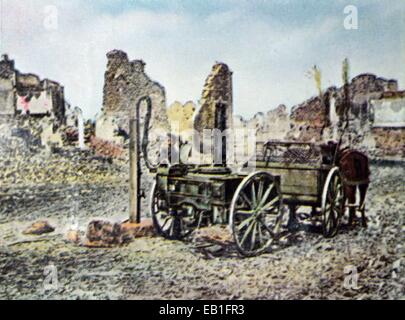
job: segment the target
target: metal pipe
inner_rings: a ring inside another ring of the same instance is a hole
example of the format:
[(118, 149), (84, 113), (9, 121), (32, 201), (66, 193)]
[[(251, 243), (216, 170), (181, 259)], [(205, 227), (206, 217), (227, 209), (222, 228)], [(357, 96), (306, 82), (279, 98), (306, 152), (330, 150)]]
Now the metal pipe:
[(129, 179), (130, 183), (130, 223), (141, 223), (141, 177), (142, 173), (140, 156), (141, 152), (140, 139), (140, 108), (143, 101), (147, 102), (147, 114), (144, 125), (144, 134), (142, 146), (147, 167), (151, 167), (147, 154), (148, 137), (148, 133), (152, 109), (152, 102), (150, 97), (146, 96), (139, 99), (136, 105), (135, 112), (130, 114), (130, 121), (129, 125), (130, 137), (129, 147), (130, 157), (130, 175)]

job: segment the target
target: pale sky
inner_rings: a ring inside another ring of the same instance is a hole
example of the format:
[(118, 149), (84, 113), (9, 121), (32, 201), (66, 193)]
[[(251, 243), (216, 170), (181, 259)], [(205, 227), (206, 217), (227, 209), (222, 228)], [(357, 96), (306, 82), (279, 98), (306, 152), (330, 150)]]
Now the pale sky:
[[(106, 67), (106, 53), (114, 48), (126, 51), (131, 59), (142, 59), (147, 63), (146, 71), (152, 79), (159, 82), (166, 88), (168, 105), (177, 100), (184, 103), (190, 100), (197, 102), (200, 97), (204, 82), (214, 62), (226, 62), (234, 72), (234, 112), (246, 117), (275, 108), (281, 103), (290, 107), (311, 97), (317, 92), (313, 81), (305, 75), (315, 63), (323, 71), (323, 86), (341, 85), (341, 62), (346, 56), (351, 60), (351, 76), (367, 72), (374, 73), (381, 77), (399, 79), (401, 89), (405, 87), (405, 0), (333, 0), (328, 1), (302, 0), (192, 0), (187, 1), (139, 0), (22, 0), (2, 0), (0, 51), (15, 59), (17, 68), (23, 72), (30, 72), (61, 82), (65, 87), (66, 99), (73, 105), (83, 108), (86, 117), (93, 117), (101, 110), (104, 75)], [(346, 30), (343, 23), (346, 16), (344, 9), (349, 4), (358, 8), (358, 30)]]

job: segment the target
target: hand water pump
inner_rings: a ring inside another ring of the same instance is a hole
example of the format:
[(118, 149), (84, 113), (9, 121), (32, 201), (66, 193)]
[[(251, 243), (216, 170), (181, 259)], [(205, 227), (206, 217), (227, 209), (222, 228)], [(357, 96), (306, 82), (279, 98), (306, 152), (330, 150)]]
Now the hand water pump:
[[(147, 150), (149, 139), (149, 129), (152, 113), (152, 99), (148, 96), (144, 96), (137, 101), (135, 112), (130, 114), (130, 143), (129, 147), (130, 157), (130, 175), (129, 179), (130, 183), (130, 223), (141, 223), (141, 200), (142, 196), (141, 189), (141, 178), (142, 174), (141, 161), (141, 153), (143, 153), (146, 166), (150, 170), (156, 169), (157, 166), (152, 165), (148, 157), (148, 150)], [(140, 143), (140, 133), (141, 129), (140, 118), (140, 109), (143, 102), (146, 102), (147, 108), (144, 125), (142, 145)]]

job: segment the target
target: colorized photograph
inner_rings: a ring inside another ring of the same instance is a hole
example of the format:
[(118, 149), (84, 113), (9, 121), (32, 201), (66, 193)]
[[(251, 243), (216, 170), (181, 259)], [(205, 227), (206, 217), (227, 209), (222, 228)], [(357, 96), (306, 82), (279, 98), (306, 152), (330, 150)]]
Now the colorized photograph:
[[(155, 314), (183, 317), (217, 315), (248, 316), (243, 300), (405, 300), (405, 2), (401, 0), (341, 0), (337, 1), (293, 0), (0, 0), (0, 300), (142, 300), (167, 301)], [(181, 307), (169, 301), (218, 301), (223, 306)]]

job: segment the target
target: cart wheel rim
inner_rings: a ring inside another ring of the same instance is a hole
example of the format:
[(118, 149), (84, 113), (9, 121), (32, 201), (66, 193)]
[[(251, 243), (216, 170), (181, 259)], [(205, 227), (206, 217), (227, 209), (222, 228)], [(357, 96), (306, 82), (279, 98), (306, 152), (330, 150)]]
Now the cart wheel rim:
[(326, 180), (322, 196), (322, 215), (323, 219), (322, 226), (324, 236), (328, 238), (334, 237), (338, 232), (341, 218), (343, 214), (344, 204), (343, 183), (339, 172), (339, 168), (335, 167), (330, 171)]
[(176, 223), (174, 215), (170, 214), (169, 209), (167, 205), (167, 200), (165, 199), (165, 195), (160, 194), (155, 181), (151, 190), (150, 207), (150, 211), (153, 221), (154, 226), (157, 233), (167, 239), (173, 240), (177, 239), (176, 229)]
[(236, 246), (239, 252), (245, 256), (254, 256), (267, 251), (276, 240), (281, 227), (283, 213), (282, 206), (282, 198), (278, 181), (272, 175), (267, 172), (257, 172), (250, 175), (244, 179), (237, 189), (231, 204), (230, 213), (230, 221)]
[(150, 211), (156, 232), (165, 238), (171, 240), (182, 240), (191, 234), (195, 229), (195, 225), (198, 220), (198, 211), (196, 207), (191, 204), (186, 204), (190, 210), (185, 216), (176, 212), (171, 210), (167, 204), (168, 202), (165, 196), (160, 194), (157, 188), (157, 184), (155, 181), (151, 191), (150, 206)]

